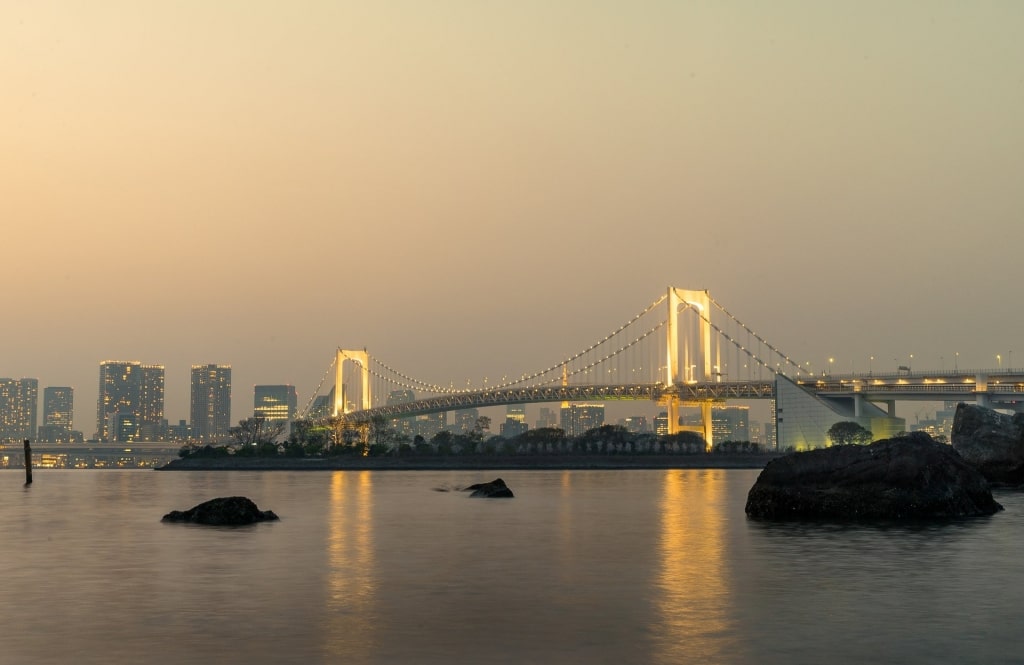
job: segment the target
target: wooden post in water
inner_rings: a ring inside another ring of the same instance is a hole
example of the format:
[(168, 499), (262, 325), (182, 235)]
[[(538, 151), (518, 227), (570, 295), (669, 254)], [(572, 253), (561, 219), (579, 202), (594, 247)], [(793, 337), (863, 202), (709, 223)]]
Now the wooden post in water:
[(32, 482), (32, 469), (31, 448), (29, 439), (24, 439), (24, 446), (25, 467), (26, 475), (26, 485), (30, 485)]

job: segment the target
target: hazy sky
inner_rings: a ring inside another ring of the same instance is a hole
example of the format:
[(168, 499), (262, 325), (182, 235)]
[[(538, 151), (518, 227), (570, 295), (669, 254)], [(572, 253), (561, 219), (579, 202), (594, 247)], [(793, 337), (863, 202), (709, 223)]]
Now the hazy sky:
[(188, 419), (188, 374), (191, 363), (231, 363), (236, 420), (250, 413), (253, 383), (294, 383), (304, 404), (338, 348), (362, 348), (414, 377), (442, 383), (525, 372), (548, 366), (611, 331), (672, 286), (705, 290), (792, 357), (882, 366), (913, 353), (916, 365), (990, 366), (1015, 347), (1024, 366), (1020, 289), (1024, 242), (1024, 2), (612, 2), (593, 0), (318, 2), (84, 0), (80, 2), (7, 2), (0, 5), (0, 240), (5, 278), (0, 375), (76, 387), (76, 427), (93, 434), (98, 363), (105, 359), (138, 360), (167, 366), (167, 417)]

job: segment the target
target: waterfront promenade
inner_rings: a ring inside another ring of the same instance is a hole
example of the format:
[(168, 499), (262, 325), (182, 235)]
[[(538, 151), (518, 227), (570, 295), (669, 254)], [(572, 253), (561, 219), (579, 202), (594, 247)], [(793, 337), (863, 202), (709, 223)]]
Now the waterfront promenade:
[(156, 470), (204, 470), (247, 471), (300, 470), (323, 471), (348, 470), (422, 470), (427, 471), (450, 470), (595, 470), (642, 469), (760, 469), (778, 454), (713, 454), (680, 455), (631, 455), (627, 454), (561, 455), (449, 456), (358, 457), (353, 456), (297, 458), (277, 457), (233, 457), (177, 459)]

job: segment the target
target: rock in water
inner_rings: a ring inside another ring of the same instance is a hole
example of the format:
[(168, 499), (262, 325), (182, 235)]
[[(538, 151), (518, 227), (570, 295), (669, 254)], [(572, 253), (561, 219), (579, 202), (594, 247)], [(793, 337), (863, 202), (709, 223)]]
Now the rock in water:
[(992, 483), (1015, 485), (1024, 484), (1024, 414), (1019, 413), (1009, 416), (984, 407), (962, 403), (957, 406), (951, 436), (952, 446), (970, 465), (977, 469)]
[(473, 490), (469, 497), (498, 498), (514, 498), (514, 494), (500, 477), (488, 483), (481, 483), (468, 486), (465, 490), (468, 491)]
[(216, 498), (197, 505), (187, 511), (173, 511), (163, 516), (162, 521), (177, 522), (187, 522), (211, 525), (244, 525), (262, 521), (277, 520), (278, 516), (271, 511), (260, 511), (254, 502), (247, 497), (230, 497)]
[(846, 445), (791, 454), (769, 461), (747, 496), (746, 511), (750, 517), (768, 519), (833, 519), (837, 520), (943, 518), (989, 515), (1003, 509), (993, 498), (987, 481), (978, 471), (966, 463), (950, 446), (936, 442), (925, 433), (916, 432), (866, 445)]

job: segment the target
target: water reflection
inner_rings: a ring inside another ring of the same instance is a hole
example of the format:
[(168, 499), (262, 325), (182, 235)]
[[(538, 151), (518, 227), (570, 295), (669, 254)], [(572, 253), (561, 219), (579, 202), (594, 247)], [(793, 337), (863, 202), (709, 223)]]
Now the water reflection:
[(373, 533), (373, 498), (372, 475), (367, 471), (357, 472), (334, 472), (331, 477), (328, 517), (328, 567), (327, 581), (328, 592), (325, 613), (325, 652), (341, 662), (366, 662), (370, 660), (377, 637), (374, 633), (373, 604), (376, 588)]
[(663, 663), (700, 662), (722, 662), (723, 641), (729, 625), (730, 587), (726, 576), (724, 544), (726, 515), (724, 498), (725, 472), (718, 470), (696, 471), (673, 470), (665, 473), (660, 507), (661, 523), (659, 550), (661, 557), (658, 584), (660, 591), (656, 604), (660, 617), (660, 627), (655, 636), (655, 662)]

